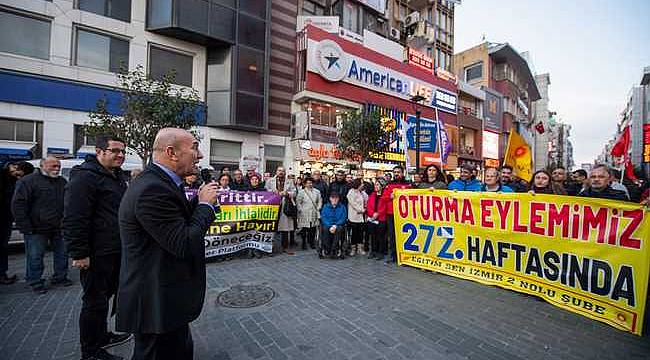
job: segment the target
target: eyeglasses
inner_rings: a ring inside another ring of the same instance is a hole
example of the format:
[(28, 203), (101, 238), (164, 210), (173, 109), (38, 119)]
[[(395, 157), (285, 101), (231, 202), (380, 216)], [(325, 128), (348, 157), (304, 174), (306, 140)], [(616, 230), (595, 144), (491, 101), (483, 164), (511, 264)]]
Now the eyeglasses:
[(126, 150), (125, 149), (115, 148), (107, 148), (102, 150), (110, 152), (113, 154), (126, 154)]

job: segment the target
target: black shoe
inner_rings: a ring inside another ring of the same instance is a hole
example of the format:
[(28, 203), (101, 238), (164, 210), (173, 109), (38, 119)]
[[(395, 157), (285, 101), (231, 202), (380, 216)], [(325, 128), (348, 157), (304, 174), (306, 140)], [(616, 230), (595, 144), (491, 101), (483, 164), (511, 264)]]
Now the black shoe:
[(107, 341), (106, 345), (102, 345), (103, 350), (104, 349), (119, 345), (124, 343), (128, 341), (132, 338), (133, 335), (128, 333), (122, 334), (116, 334), (112, 332), (108, 332)]
[(9, 285), (14, 283), (17, 281), (17, 277), (16, 275), (8, 276), (6, 274), (1, 276), (0, 277), (0, 284), (5, 285)]
[(32, 291), (36, 294), (43, 294), (47, 293), (47, 289), (44, 284), (39, 284), (32, 286)]
[(73, 283), (70, 279), (66, 278), (64, 278), (60, 280), (56, 280), (52, 279), (50, 283), (51, 285), (55, 286), (59, 286), (68, 287), (74, 284)]
[(102, 349), (101, 349), (94, 355), (89, 357), (85, 357), (81, 359), (84, 360), (123, 360), (124, 358), (120, 356), (109, 354), (106, 350)]

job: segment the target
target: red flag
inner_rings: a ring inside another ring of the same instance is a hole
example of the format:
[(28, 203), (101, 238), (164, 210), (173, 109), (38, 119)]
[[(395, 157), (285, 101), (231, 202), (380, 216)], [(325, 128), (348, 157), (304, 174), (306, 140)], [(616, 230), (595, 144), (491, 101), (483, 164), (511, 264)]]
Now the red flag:
[(625, 174), (627, 178), (634, 181), (637, 180), (637, 179), (634, 173), (634, 168), (629, 158), (628, 158), (625, 165)]
[(539, 122), (539, 123), (535, 125), (535, 128), (539, 134), (543, 134), (545, 131), (544, 125), (542, 121)]
[(613, 156), (620, 157), (620, 156), (627, 157), (628, 151), (630, 144), (630, 130), (629, 126), (626, 126), (620, 138), (616, 142), (609, 153)]

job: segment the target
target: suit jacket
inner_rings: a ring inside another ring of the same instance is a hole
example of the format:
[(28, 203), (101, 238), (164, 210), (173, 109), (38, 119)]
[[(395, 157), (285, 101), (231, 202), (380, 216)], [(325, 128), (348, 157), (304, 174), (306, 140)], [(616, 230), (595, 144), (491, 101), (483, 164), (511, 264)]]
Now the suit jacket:
[(160, 334), (174, 330), (198, 318), (203, 305), (206, 286), (204, 236), (215, 216), (213, 209), (206, 205), (197, 205), (196, 200), (191, 204), (168, 175), (156, 165), (151, 164), (128, 188), (120, 204), (119, 219), (122, 252), (119, 289), (117, 299), (117, 312), (116, 327), (118, 331), (133, 333), (151, 333)]

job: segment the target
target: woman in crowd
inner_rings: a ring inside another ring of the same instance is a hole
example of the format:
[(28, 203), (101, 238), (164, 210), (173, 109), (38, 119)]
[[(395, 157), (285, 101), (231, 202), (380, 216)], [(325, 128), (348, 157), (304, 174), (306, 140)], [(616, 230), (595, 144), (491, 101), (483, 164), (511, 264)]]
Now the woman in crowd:
[(363, 244), (365, 222), (364, 213), (365, 215), (368, 196), (364, 190), (364, 184), (359, 178), (352, 180), (351, 187), (347, 194), (348, 206), (348, 218), (351, 228), (351, 243), (350, 256), (354, 256), (358, 253), (365, 255)]
[(298, 211), (297, 219), (298, 227), (302, 234), (302, 249), (306, 250), (307, 242), (311, 249), (315, 249), (315, 241), (317, 228), (319, 224), (320, 212), (322, 205), (322, 198), (319, 190), (313, 187), (313, 179), (306, 177), (303, 182), (304, 188), (297, 191), (297, 197), (296, 199)]
[(226, 191), (230, 190), (229, 183), (230, 185), (230, 177), (228, 174), (224, 173), (223, 173), (219, 176), (218, 181), (219, 185), (218, 187), (220, 191)]
[(529, 188), (529, 192), (543, 194), (548, 194), (565, 195), (567, 194), (563, 187), (551, 181), (551, 176), (549, 172), (545, 170), (538, 170), (533, 174), (533, 178)]
[(482, 186), (482, 192), (497, 192), (510, 193), (514, 192), (513, 189), (508, 186), (502, 184), (500, 173), (496, 168), (490, 167), (485, 170), (484, 178), (484, 182)]
[(429, 165), (425, 171), (423, 182), (418, 185), (418, 188), (424, 189), (425, 188), (443, 189), (443, 190), (447, 189), (446, 178), (444, 174), (438, 165)]
[(386, 235), (386, 221), (388, 201), (381, 196), (387, 182), (382, 178), (377, 178), (374, 187), (374, 191), (368, 198), (366, 214), (367, 218), (367, 230), (370, 236), (370, 240), (371, 244), (370, 249), (369, 259), (382, 260), (386, 255), (387, 250)]

